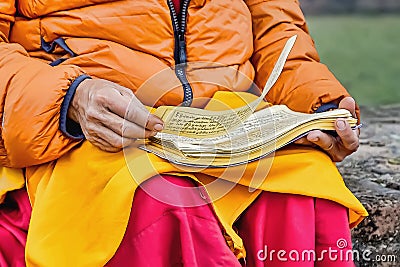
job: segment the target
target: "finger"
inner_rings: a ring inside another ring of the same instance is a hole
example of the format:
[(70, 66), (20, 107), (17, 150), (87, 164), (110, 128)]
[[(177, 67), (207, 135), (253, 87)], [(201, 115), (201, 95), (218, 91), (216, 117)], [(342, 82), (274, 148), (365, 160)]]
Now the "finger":
[(313, 143), (308, 140), (307, 141), (307, 137), (303, 137), (299, 139), (294, 142), (295, 144), (302, 145), (306, 145), (311, 146), (315, 144)]
[[(129, 141), (124, 142), (124, 138), (123, 137), (117, 134), (110, 129), (101, 125), (102, 124), (98, 124), (96, 125), (91, 127), (89, 131), (90, 136), (94, 139), (98, 139), (99, 138), (103, 140), (107, 143), (108, 143), (110, 147), (120, 149), (121, 149), (128, 144), (125, 143)], [(125, 138), (125, 139), (130, 140), (126, 138)]]
[(101, 120), (103, 125), (104, 126), (110, 129), (117, 134), (125, 138), (135, 139), (142, 138), (148, 138), (152, 136), (156, 135), (156, 131), (151, 131), (144, 128), (136, 124), (124, 119), (113, 113), (109, 112), (103, 114), (104, 118)]
[(94, 137), (90, 139), (87, 140), (95, 146), (104, 151), (111, 152), (117, 152), (121, 150), (121, 148), (118, 148), (114, 147), (110, 144), (104, 140), (98, 137)]
[(323, 150), (334, 153), (334, 150), (336, 150), (336, 142), (335, 138), (328, 134), (322, 132), (318, 130), (315, 130), (310, 132), (307, 136), (307, 140), (323, 149)]
[(117, 91), (123, 96), (130, 98), (133, 98), (131, 97), (135, 95), (134, 94), (133, 91), (123, 86), (121, 86), (117, 84), (113, 83), (114, 86)]
[(83, 129), (84, 130), (84, 134), (87, 140), (92, 144), (98, 148), (104, 151), (111, 152), (116, 152), (122, 149), (119, 149), (114, 147), (109, 143), (100, 137), (94, 134), (91, 134)]
[(109, 143), (115, 148), (119, 149), (123, 149), (125, 147), (129, 146), (135, 142), (137, 138), (129, 138), (123, 137), (118, 134), (107, 128), (104, 128), (102, 132), (103, 134), (102, 138)]
[(164, 122), (158, 117), (150, 113), (138, 99), (134, 96), (133, 97), (130, 102), (126, 113), (125, 116), (126, 119), (139, 125), (151, 131), (159, 131), (163, 130), (164, 124)]
[(311, 131), (307, 137), (308, 140), (318, 146), (326, 152), (334, 162), (339, 162), (341, 161), (349, 154), (347, 150), (342, 148), (340, 143), (339, 143), (337, 139), (330, 135), (322, 132), (320, 131)]
[(152, 114), (150, 114), (146, 123), (146, 128), (152, 131), (158, 131), (158, 132), (163, 130), (164, 126), (164, 122), (158, 117)]
[(337, 133), (340, 138), (342, 143), (345, 148), (351, 151), (355, 151), (358, 149), (359, 145), (359, 140), (358, 135), (356, 131), (352, 130), (347, 120), (343, 119), (337, 119), (335, 123), (335, 128)]
[(339, 108), (349, 110), (351, 114), (352, 114), (355, 119), (356, 117), (356, 104), (355, 100), (351, 97), (344, 97), (339, 103)]
[(156, 116), (151, 114), (137, 98), (132, 94), (129, 98), (125, 90), (117, 91), (121, 88), (113, 88), (116, 89), (113, 95), (108, 99), (107, 108), (114, 113), (121, 117), (127, 120), (151, 131), (161, 131), (163, 128), (163, 121)]

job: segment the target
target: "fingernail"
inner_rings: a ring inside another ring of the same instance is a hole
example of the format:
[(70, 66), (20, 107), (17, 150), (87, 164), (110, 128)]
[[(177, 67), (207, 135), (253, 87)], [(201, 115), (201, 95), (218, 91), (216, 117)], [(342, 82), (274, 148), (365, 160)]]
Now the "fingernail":
[(158, 131), (162, 131), (164, 127), (162, 124), (155, 124), (154, 126), (154, 130)]
[(310, 133), (307, 137), (308, 140), (314, 142), (315, 142), (319, 141), (319, 137), (317, 133)]
[(344, 120), (338, 120), (336, 123), (337, 128), (340, 130), (345, 130), (346, 126), (346, 124)]

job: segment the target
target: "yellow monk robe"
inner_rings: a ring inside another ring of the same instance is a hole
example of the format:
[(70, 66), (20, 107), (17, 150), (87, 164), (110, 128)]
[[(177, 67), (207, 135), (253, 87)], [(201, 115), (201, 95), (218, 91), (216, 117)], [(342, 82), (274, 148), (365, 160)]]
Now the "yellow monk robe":
[(22, 170), (18, 169), (14, 169), (2, 167), (0, 165), (0, 205), (4, 200), (5, 196), (8, 191), (10, 191), (22, 188), (25, 184), (25, 181)]
[[(349, 209), (349, 223), (352, 228), (368, 215), (362, 205), (346, 187), (335, 165), (325, 153), (309, 147), (289, 146), (276, 152), (274, 157), (268, 157), (255, 162), (226, 169), (200, 169), (177, 166), (135, 147), (120, 153), (107, 153), (96, 148), (87, 141), (80, 146), (64, 156), (57, 161), (39, 166), (27, 168), (26, 173), (28, 190), (33, 207), (32, 217), (28, 237), (26, 254), (28, 266), (102, 266), (114, 255), (124, 235), (135, 190), (141, 182), (155, 175), (164, 173), (186, 176), (205, 184), (212, 182), (213, 186), (207, 187), (216, 212), (224, 228), (223, 232), (231, 249), (241, 258), (245, 253), (241, 238), (232, 230), (232, 225), (239, 216), (254, 200), (262, 190), (303, 195), (329, 199), (345, 206)], [(229, 105), (233, 107), (243, 105), (243, 101), (251, 101), (255, 97), (246, 93), (238, 93), (218, 92), (208, 107), (216, 109), (220, 101), (229, 100)], [(215, 183), (217, 177), (223, 181)], [(226, 187), (232, 187), (227, 193)], [(252, 189), (258, 185), (258, 190)]]

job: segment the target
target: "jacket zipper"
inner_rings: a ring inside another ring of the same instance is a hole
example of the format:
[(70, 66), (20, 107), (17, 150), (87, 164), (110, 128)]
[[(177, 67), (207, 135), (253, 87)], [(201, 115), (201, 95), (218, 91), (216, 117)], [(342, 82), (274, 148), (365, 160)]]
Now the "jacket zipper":
[(175, 46), (174, 50), (175, 68), (175, 73), (182, 85), (184, 91), (184, 95), (183, 99), (182, 106), (190, 106), (192, 102), (193, 98), (193, 92), (191, 87), (187, 79), (186, 72), (187, 60), (186, 41), (185, 36), (187, 21), (187, 12), (190, 0), (183, 0), (181, 12), (181, 20), (179, 25), (179, 19), (174, 6), (172, 0), (167, 0), (170, 10), (172, 21), (174, 33)]

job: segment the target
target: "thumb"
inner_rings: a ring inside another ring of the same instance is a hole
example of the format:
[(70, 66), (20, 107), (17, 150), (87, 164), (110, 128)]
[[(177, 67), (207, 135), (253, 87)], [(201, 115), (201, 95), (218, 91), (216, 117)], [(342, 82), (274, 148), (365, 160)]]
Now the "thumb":
[(356, 103), (354, 99), (355, 98), (349, 97), (344, 97), (339, 103), (339, 108), (341, 109), (345, 109), (349, 111), (353, 116), (354, 117), (356, 118)]

